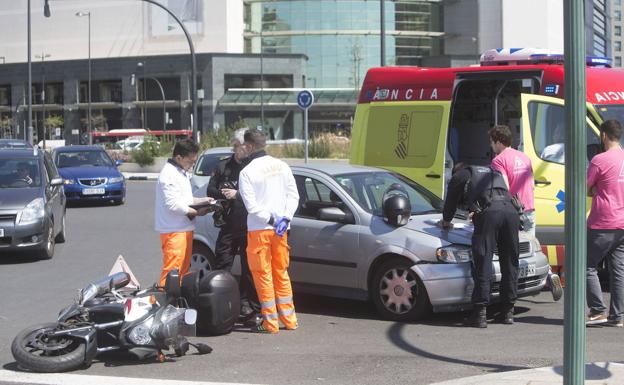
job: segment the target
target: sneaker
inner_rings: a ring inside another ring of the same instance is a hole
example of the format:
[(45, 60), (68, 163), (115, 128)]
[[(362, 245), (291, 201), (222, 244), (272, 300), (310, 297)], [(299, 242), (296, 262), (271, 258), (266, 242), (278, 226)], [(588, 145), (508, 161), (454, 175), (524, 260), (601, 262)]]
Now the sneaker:
[(262, 324), (251, 327), (250, 331), (256, 333), (269, 334), (275, 334), (279, 333), (276, 331), (272, 331), (264, 327), (265, 326), (261, 323)]
[(608, 322), (608, 316), (603, 313), (590, 313), (586, 318), (586, 325), (592, 325), (603, 324)]
[(608, 321), (608, 325), (614, 327), (623, 328), (624, 326), (624, 320), (622, 319), (618, 319), (620, 320), (610, 320)]
[(255, 327), (262, 324), (263, 320), (263, 317), (259, 314), (255, 313), (250, 317), (249, 317), (244, 321), (242, 322), (244, 326), (251, 327)]
[(552, 295), (554, 301), (559, 301), (561, 298), (563, 294), (563, 289), (561, 283), (560, 277), (556, 274), (552, 273), (554, 274), (549, 275), (549, 284)]

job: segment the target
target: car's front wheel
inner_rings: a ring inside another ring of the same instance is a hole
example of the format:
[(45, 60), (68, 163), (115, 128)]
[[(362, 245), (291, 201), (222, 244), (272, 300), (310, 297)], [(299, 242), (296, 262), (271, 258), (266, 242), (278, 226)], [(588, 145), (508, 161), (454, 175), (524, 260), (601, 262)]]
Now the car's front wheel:
[(54, 226), (52, 221), (50, 219), (48, 226), (47, 225), (46, 237), (44, 240), (45, 244), (43, 249), (41, 250), (39, 255), (41, 259), (51, 259), (54, 253), (55, 243)]
[(206, 275), (209, 271), (214, 270), (216, 261), (216, 257), (209, 247), (200, 242), (193, 242), (193, 247), (190, 264), (190, 270), (196, 269), (201, 271), (201, 276)]
[(425, 288), (422, 282), (418, 276), (410, 267), (414, 264), (406, 259), (398, 258), (392, 258), (380, 264), (373, 273), (370, 289), (371, 298), (379, 314), (385, 319), (396, 321), (405, 321), (421, 319), (429, 313), (430, 309), (429, 299)]

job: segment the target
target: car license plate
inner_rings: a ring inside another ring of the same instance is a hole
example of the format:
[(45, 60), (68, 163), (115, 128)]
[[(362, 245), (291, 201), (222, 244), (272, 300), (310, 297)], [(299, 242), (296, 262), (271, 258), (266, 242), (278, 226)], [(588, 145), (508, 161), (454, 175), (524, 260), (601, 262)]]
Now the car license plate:
[(4, 237), (4, 229), (0, 229), (0, 237)]
[(82, 190), (82, 194), (85, 195), (101, 195), (105, 194), (105, 189), (103, 188), (86, 188)]
[(536, 265), (534, 264), (530, 264), (526, 265), (523, 265), (519, 266), (519, 270), (518, 275), (519, 278), (523, 278), (527, 277), (534, 276), (536, 272)]

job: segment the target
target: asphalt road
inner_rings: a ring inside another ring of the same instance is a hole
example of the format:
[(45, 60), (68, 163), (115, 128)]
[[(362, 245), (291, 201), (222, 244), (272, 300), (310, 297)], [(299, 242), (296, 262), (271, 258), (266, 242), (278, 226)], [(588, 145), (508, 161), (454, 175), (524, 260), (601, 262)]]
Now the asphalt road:
[[(96, 362), (88, 369), (75, 372), (79, 374), (184, 380), (281, 384), (355, 383), (360, 384), (422, 384), (485, 373), (563, 364), (563, 302), (553, 303), (548, 292), (518, 302), (515, 326), (492, 324), (483, 330), (460, 327), (462, 313), (435, 315), (422, 323), (406, 324), (378, 320), (370, 303), (298, 295), (294, 296), (301, 327), (296, 331), (284, 331), (277, 335), (259, 335), (240, 330), (226, 336), (194, 338), (212, 346), (215, 351), (205, 356), (190, 355), (164, 363), (128, 361), (117, 355)], [(161, 261), (158, 236), (153, 230), (154, 182), (130, 182), (126, 205), (68, 208), (68, 241), (58, 246), (53, 260), (41, 261), (0, 256), (0, 367), (15, 371), (16, 366), (10, 352), (10, 343), (19, 330), (27, 325), (54, 320), (59, 310), (74, 299), (77, 289), (108, 273), (117, 255), (122, 254), (144, 287), (157, 280)], [(623, 330), (605, 327), (587, 329), (587, 361), (621, 361), (624, 356)]]

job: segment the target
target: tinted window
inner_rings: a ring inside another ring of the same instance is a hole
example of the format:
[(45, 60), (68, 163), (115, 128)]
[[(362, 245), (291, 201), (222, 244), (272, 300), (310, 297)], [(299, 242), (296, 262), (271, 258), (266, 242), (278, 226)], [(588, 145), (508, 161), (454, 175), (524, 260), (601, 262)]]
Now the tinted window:
[(391, 185), (396, 184), (400, 185), (406, 191), (411, 203), (412, 214), (420, 214), (434, 212), (438, 212), (441, 207), (441, 201), (418, 185), (408, 179), (397, 174), (386, 172), (369, 172), (365, 173), (340, 175), (334, 176), (336, 180), (351, 197), (366, 211), (378, 215), (382, 215), (382, 200), (384, 193)]
[(0, 188), (28, 188), (41, 186), (41, 175), (38, 158), (25, 158), (17, 159), (6, 156), (0, 158)]
[(346, 213), (350, 213), (349, 209), (335, 192), (330, 189), (327, 185), (315, 179), (306, 176), (296, 175), (295, 178), (299, 194), (299, 205), (295, 215), (300, 217), (313, 218), (318, 218), (319, 210), (323, 208), (334, 207), (339, 208)]
[(231, 154), (225, 153), (220, 153), (218, 154), (206, 154), (200, 157), (197, 163), (195, 170), (195, 175), (206, 176), (212, 176), (218, 164), (221, 159), (230, 155)]
[(55, 162), (58, 168), (89, 166), (113, 166), (113, 163), (109, 156), (103, 151), (74, 151), (70, 152), (60, 152), (56, 154)]

